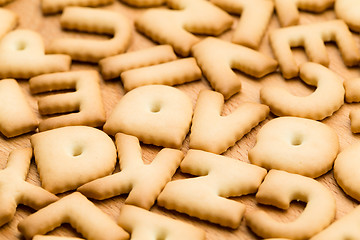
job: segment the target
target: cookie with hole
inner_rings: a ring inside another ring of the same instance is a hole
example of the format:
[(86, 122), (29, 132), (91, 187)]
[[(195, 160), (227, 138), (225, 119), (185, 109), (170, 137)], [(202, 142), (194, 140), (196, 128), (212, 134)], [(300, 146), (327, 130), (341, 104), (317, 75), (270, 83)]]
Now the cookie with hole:
[(35, 160), (39, 173), (42, 187), (47, 190), (55, 194), (65, 192), (76, 188), (84, 184), (97, 178), (111, 174), (115, 167), (117, 155), (115, 145), (112, 139), (104, 132), (95, 128), (84, 126), (69, 126), (33, 134), (30, 139), (34, 152)]
[(115, 107), (104, 125), (103, 130), (110, 135), (114, 135), (119, 132), (135, 136), (142, 142), (146, 144), (151, 144), (171, 148), (180, 148), (189, 130), (193, 113), (193, 107), (190, 98), (183, 92), (177, 88), (164, 85), (148, 85), (136, 88), (130, 91), (123, 96)]
[(332, 167), (339, 150), (339, 138), (335, 131), (330, 127), (323, 123), (309, 119), (293, 117), (279, 117), (268, 122), (261, 128), (256, 137), (256, 145), (249, 151), (248, 156), (251, 163), (268, 169), (276, 169), (298, 174), (313, 178), (319, 177), (329, 171)]
[(32, 30), (18, 29), (9, 33), (2, 38), (0, 42), (0, 65), (0, 78), (18, 78), (27, 79), (42, 74), (67, 71), (70, 69), (71, 61), (70, 56), (63, 54), (45, 54), (44, 42), (40, 34)]

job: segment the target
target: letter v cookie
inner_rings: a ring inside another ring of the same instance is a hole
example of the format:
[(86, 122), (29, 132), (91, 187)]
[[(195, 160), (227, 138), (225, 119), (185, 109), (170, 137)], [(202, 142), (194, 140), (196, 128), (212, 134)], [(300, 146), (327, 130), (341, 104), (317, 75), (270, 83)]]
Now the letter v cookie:
[(146, 11), (145, 13), (135, 20), (135, 25), (138, 30), (148, 36), (153, 40), (162, 44), (167, 44), (172, 45), (176, 53), (182, 56), (188, 56), (193, 45), (200, 41), (200, 39), (191, 33), (197, 34), (218, 35), (230, 28), (233, 22), (231, 16), (221, 9), (215, 6), (211, 3), (205, 0), (168, 0), (167, 3), (168, 7), (174, 10), (162, 9), (151, 9)]
[(42, 97), (38, 102), (38, 106), (40, 114), (45, 115), (68, 113), (66, 115), (50, 117), (40, 122), (38, 130), (43, 131), (60, 127), (75, 125), (85, 125), (95, 127), (102, 126), (105, 122), (106, 118), (100, 89), (100, 79), (99, 75), (96, 71), (88, 70), (84, 70), (82, 71), (76, 71), (41, 75), (30, 79), (30, 90), (32, 94), (44, 93), (62, 90), (76, 90), (73, 92), (63, 93)]
[(18, 228), (20, 232), (24, 235), (26, 239), (32, 239), (35, 235), (44, 234), (51, 231), (57, 227), (64, 223), (68, 223), (84, 236), (87, 240), (124, 240), (129, 238), (129, 235), (120, 227), (106, 214), (99, 209), (90, 201), (80, 193), (76, 192), (70, 194), (27, 217), (19, 223)]
[(134, 206), (128, 205), (124, 205), (121, 209), (119, 218), (118, 219), (118, 224), (128, 232), (131, 234), (131, 240), (158, 239), (181, 240), (185, 239), (192, 240), (205, 240), (205, 233), (204, 231), (184, 222), (160, 215)]
[(82, 7), (66, 7), (60, 19), (62, 28), (69, 30), (85, 31), (90, 33), (107, 34), (113, 35), (112, 39), (106, 40), (76, 39), (74, 38), (59, 38), (51, 42), (47, 50), (51, 53), (61, 53), (70, 55), (73, 60), (76, 60), (88, 62), (98, 62), (100, 59), (121, 53), (125, 51), (130, 43), (132, 32), (130, 21), (120, 13), (101, 9), (97, 9)]
[(182, 172), (198, 176), (198, 177), (172, 181), (168, 183), (158, 197), (158, 205), (166, 208), (170, 210), (175, 210), (182, 213), (218, 224), (225, 227), (236, 228), (239, 226), (245, 210), (245, 206), (240, 203), (226, 198), (244, 195), (256, 192), (266, 174), (266, 170), (260, 167), (220, 155), (198, 150), (190, 149), (182, 162), (180, 166)]
[(144, 164), (142, 158), (140, 145), (137, 138), (129, 135), (118, 133), (116, 136), (116, 143), (118, 151), (120, 167), (121, 171), (112, 175), (89, 182), (78, 188), (78, 191), (90, 198), (101, 200), (113, 197), (125, 193), (129, 193), (125, 203), (137, 206), (149, 210), (168, 181), (169, 182), (176, 171), (183, 157), (182, 151), (178, 150), (166, 148), (161, 150), (152, 162), (151, 164)]
[(192, 53), (196, 59), (198, 64), (203, 72), (204, 75), (215, 90), (223, 94), (226, 100), (241, 90), (241, 82), (237, 74), (231, 69), (236, 69), (254, 77), (259, 78), (264, 76), (276, 70), (277, 66), (277, 62), (271, 58), (266, 56), (263, 54), (252, 49), (218, 39), (210, 37), (197, 44), (192, 48)]
[(352, 35), (344, 21), (340, 20), (333, 20), (322, 22), (309, 24), (277, 29), (270, 33), (270, 43), (275, 56), (279, 63), (280, 69), (285, 79), (293, 78), (299, 75), (299, 68), (291, 51), (291, 47), (298, 47), (303, 46), (310, 61), (321, 64), (325, 66), (329, 66), (329, 59), (324, 42), (332, 41), (336, 42), (346, 66), (353, 66), (359, 63), (360, 57), (360, 52)]
[(225, 152), (230, 146), (232, 146), (253, 128), (266, 118), (269, 112), (268, 106), (256, 103), (246, 103), (240, 104), (238, 108), (233, 112), (226, 116), (222, 116), (221, 113), (224, 102), (223, 96), (219, 93), (208, 90), (202, 90), (199, 95), (194, 112), (191, 129), (190, 140), (190, 148), (198, 149), (218, 154)]
[(0, 226), (1, 226), (10, 221), (13, 217), (16, 211), (17, 204), (23, 204), (37, 210), (49, 204), (58, 200), (56, 196), (48, 192), (42, 188), (31, 184), (25, 181), (29, 168), (32, 155), (32, 148), (25, 148), (23, 149), (17, 149), (12, 151), (9, 156), (6, 168), (0, 171), (0, 211)]

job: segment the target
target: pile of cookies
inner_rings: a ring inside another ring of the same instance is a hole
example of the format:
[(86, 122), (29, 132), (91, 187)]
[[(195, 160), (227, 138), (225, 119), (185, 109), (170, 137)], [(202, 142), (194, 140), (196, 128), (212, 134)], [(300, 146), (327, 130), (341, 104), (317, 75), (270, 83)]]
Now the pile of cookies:
[(360, 101), (360, 0), (56, 0), (0, 0), (0, 168), (0, 239), (93, 239), (274, 239), (360, 239), (357, 223), (360, 219), (360, 191), (358, 187), (360, 112), (356, 103)]

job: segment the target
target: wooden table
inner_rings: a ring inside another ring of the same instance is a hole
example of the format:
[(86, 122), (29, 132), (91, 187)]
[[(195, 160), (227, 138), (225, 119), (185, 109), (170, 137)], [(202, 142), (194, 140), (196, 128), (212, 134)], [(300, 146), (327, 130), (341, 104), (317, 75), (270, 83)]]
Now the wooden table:
[[(40, 9), (40, 0), (16, 0), (3, 7), (18, 13), (20, 18), (19, 29), (31, 29), (40, 33), (43, 37), (46, 46), (53, 38), (62, 37), (104, 38), (100, 36), (62, 31), (59, 23), (60, 15), (43, 16)], [(245, 101), (260, 102), (259, 91), (262, 86), (271, 85), (283, 86), (296, 95), (308, 95), (315, 89), (307, 86), (299, 79), (284, 80), (279, 72), (271, 74), (261, 79), (255, 79), (237, 72), (242, 82), (242, 91), (228, 100), (225, 104), (223, 114), (227, 114), (236, 109), (238, 105)], [(179, 213), (154, 206), (151, 211), (185, 221), (205, 230), (207, 235), (207, 239), (258, 239), (246, 226), (245, 221), (242, 221), (241, 226), (236, 230), (232, 230), (192, 218)], [(360, 141), (359, 135), (352, 134), (350, 128), (349, 112), (353, 109), (360, 107), (358, 104), (345, 104), (332, 117), (326, 118), (323, 122), (335, 129), (340, 139), (341, 150), (353, 143)], [(257, 205), (253, 194), (232, 199), (246, 204), (248, 212), (258, 207), (264, 209), (275, 218), (284, 221), (290, 221), (300, 214), (305, 205), (300, 203), (293, 203), (287, 212), (270, 207), (265, 207)], [(358, 203), (345, 195), (335, 182), (332, 171), (317, 179), (332, 191), (336, 198), (337, 209), (336, 219), (340, 218), (352, 210)], [(270, 115), (267, 119), (245, 136), (233, 147), (223, 154), (242, 161), (248, 162), (247, 152), (254, 146), (256, 134), (265, 123), (275, 116)], [(102, 81), (101, 85), (104, 105), (108, 116), (124, 92), (119, 78), (111, 81)], [(326, 44), (330, 59), (330, 68), (344, 79), (360, 76), (360, 68), (347, 68), (344, 64), (339, 52), (334, 44)], [(30, 146), (29, 138), (32, 134), (28, 134), (9, 139), (0, 135), (0, 168), (5, 167), (8, 155), (13, 149)], [(13, 221), (0, 228), (0, 239), (22, 239), (17, 229), (17, 224), (24, 218), (35, 211), (25, 206), (19, 206)], [(103, 201), (94, 201), (96, 205), (112, 217), (116, 219), (126, 196), (121, 196)], [(203, 89), (211, 89), (208, 82), (204, 79), (183, 85), (176, 86), (189, 96), (195, 104), (199, 91)], [(123, 4), (118, 0), (113, 4), (102, 8), (114, 11), (119, 11), (132, 21), (147, 9), (140, 9), (132, 8)], [(334, 10), (329, 10), (321, 14), (300, 13), (300, 24), (330, 20), (335, 18)], [(137, 32), (134, 27), (133, 39), (128, 51), (133, 51), (156, 45), (151, 41)], [(272, 57), (272, 53), (268, 40), (268, 34), (272, 29), (279, 28), (279, 24), (276, 15), (274, 14), (264, 39), (259, 50)], [(37, 108), (37, 97), (30, 94), (27, 80), (20, 80), (20, 84), (24, 90), (27, 98), (40, 120)], [(144, 161), (150, 162), (160, 148), (143, 144), (143, 153)], [(53, 231), (51, 234), (73, 236), (80, 236), (67, 224)], [(27, 181), (40, 186), (39, 177), (34, 163), (32, 163)], [(71, 69), (98, 69), (97, 64), (90, 64), (74, 62)], [(299, 63), (307, 60), (304, 52), (300, 49), (293, 49)], [(230, 40), (232, 33), (232, 29), (219, 36), (222, 40)], [(184, 154), (188, 149), (188, 136), (182, 148)], [(359, 46), (360, 38), (359, 34), (353, 34)], [(235, 21), (233, 26), (233, 30), (240, 16), (233, 16)], [(174, 179), (186, 177), (177, 172)], [(118, 165), (115, 171), (119, 171)]]

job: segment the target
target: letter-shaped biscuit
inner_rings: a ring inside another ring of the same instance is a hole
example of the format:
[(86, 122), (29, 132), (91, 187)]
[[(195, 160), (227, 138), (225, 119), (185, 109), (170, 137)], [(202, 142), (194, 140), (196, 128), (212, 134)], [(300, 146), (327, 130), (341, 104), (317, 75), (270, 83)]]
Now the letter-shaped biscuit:
[(54, 195), (48, 192), (42, 188), (31, 184), (25, 181), (29, 168), (32, 155), (32, 148), (25, 148), (23, 149), (17, 149), (12, 151), (9, 156), (6, 168), (0, 171), (0, 184), (1, 188), (0, 193), (0, 226), (1, 226), (10, 221), (13, 217), (16, 211), (17, 204), (23, 204), (37, 210), (59, 199)]
[(146, 209), (150, 209), (167, 182), (171, 181), (172, 176), (174, 175), (183, 157), (182, 151), (178, 150), (165, 148), (160, 151), (151, 164), (144, 164), (142, 158), (140, 145), (138, 139), (135, 137), (121, 133), (115, 134), (119, 158), (119, 163), (121, 171), (112, 175), (89, 182), (78, 188), (78, 191), (90, 198), (101, 200), (113, 197), (125, 193), (129, 193), (125, 203), (137, 206)]
[(177, 59), (172, 47), (168, 45), (159, 45), (153, 47), (142, 49), (137, 51), (129, 52), (105, 58), (99, 61), (99, 65), (100, 69), (102, 75), (105, 80), (111, 79), (119, 77), (122, 72), (133, 69), (138, 68), (155, 65), (163, 63), (172, 61)]
[(12, 137), (16, 136), (32, 131), (36, 130), (38, 125), (38, 121), (35, 115), (31, 109), (19, 85), (16, 80), (12, 79), (4, 79), (0, 81), (0, 132), (7, 137)]
[(286, 27), (292, 25), (297, 25), (299, 21), (299, 13), (298, 9), (310, 12), (319, 13), (324, 11), (329, 8), (333, 6), (335, 0), (274, 0), (275, 4), (276, 12), (281, 26)]
[(198, 240), (205, 240), (205, 232), (191, 225), (174, 219), (150, 212), (140, 208), (134, 206), (128, 205), (124, 205), (121, 209), (119, 218), (118, 223), (121, 227), (131, 234), (131, 240), (158, 239), (162, 239), (181, 240), (185, 239)]
[(135, 89), (129, 92), (122, 97), (107, 120), (104, 126), (104, 131), (110, 135), (114, 135), (119, 132), (135, 136), (141, 141), (147, 144), (152, 144), (165, 147), (176, 148), (180, 148), (189, 130), (193, 113), (192, 104), (188, 96), (179, 90), (173, 87), (161, 85), (147, 85)]
[(45, 73), (60, 72), (67, 71), (70, 69), (71, 59), (68, 55), (59, 54), (51, 55), (44, 55), (44, 45), (40, 34), (30, 30), (20, 29), (22, 30), (16, 30), (9, 33), (0, 40), (0, 78), (28, 78)]
[(262, 210), (256, 210), (245, 215), (247, 225), (259, 236), (266, 238), (274, 238), (276, 237), (294, 239), (307, 239), (327, 227), (334, 219), (336, 210), (335, 199), (329, 190), (316, 180), (299, 175), (277, 170), (270, 170), (265, 178), (264, 182), (260, 185), (259, 190), (256, 195), (256, 199), (260, 204), (272, 205), (282, 209), (288, 209), (291, 201), (293, 200), (306, 202), (307, 204), (301, 215), (295, 220), (291, 222), (280, 222), (275, 220)]
[(202, 75), (201, 71), (196, 62), (195, 58), (184, 58), (173, 61), (151, 66), (134, 69), (123, 72), (120, 76), (124, 86), (125, 91), (129, 91), (133, 89), (141, 86), (154, 84), (171, 85), (176, 85), (185, 83), (193, 81), (200, 79)]
[[(13, 12), (9, 10), (2, 8), (0, 8), (0, 39), (6, 34), (14, 28), (18, 23), (18, 16)], [(0, 1), (0, 6), (1, 4), (1, 0)]]
[(249, 1), (245, 0), (211, 0), (211, 2), (230, 13), (241, 14), (240, 20), (233, 34), (232, 38), (232, 42), (251, 48), (256, 49), (258, 48), (265, 33), (267, 27), (270, 21), (274, 9), (274, 5), (272, 0), (253, 0)]
[(345, 91), (341, 79), (333, 72), (329, 69), (319, 64), (310, 62), (306, 62), (300, 66), (300, 78), (306, 83), (312, 86), (317, 86), (316, 90), (311, 94), (307, 96), (299, 96), (293, 95), (284, 88), (272, 86), (266, 86), (261, 89), (260, 96), (262, 102), (270, 107), (271, 112), (278, 116), (293, 116), (313, 119), (316, 120), (321, 120), (331, 115), (343, 105)]
[(293, 78), (299, 75), (299, 68), (291, 51), (291, 47), (296, 47), (303, 46), (310, 61), (319, 63), (325, 66), (329, 66), (329, 60), (326, 48), (323, 42), (335, 41), (340, 51), (345, 64), (348, 66), (353, 66), (359, 63), (360, 57), (360, 53), (357, 47), (354, 39), (346, 24), (341, 20), (334, 20), (330, 21), (309, 24), (277, 29), (270, 34), (270, 43), (275, 56), (279, 63), (280, 69), (285, 79)]
[(153, 40), (162, 44), (169, 44), (173, 46), (175, 52), (183, 56), (188, 56), (193, 45), (200, 41), (200, 39), (191, 33), (197, 34), (218, 35), (231, 27), (233, 20), (227, 13), (206, 0), (168, 0), (166, 5), (175, 10), (161, 9), (152, 9), (147, 11), (135, 20), (135, 25), (138, 30), (148, 36)]
[(254, 77), (260, 78), (276, 70), (277, 66), (277, 62), (261, 53), (251, 49), (214, 38), (210, 37), (197, 44), (192, 48), (192, 52), (205, 76), (215, 90), (223, 94), (226, 100), (241, 90), (241, 82), (238, 76), (232, 69), (236, 69)]
[(348, 214), (342, 218), (336, 221), (327, 228), (321, 232), (312, 237), (310, 240), (325, 240), (354, 239), (360, 239), (360, 230), (359, 226), (360, 220), (360, 206), (358, 206), (352, 211)]
[(95, 7), (110, 4), (114, 2), (114, 0), (41, 0), (42, 13), (47, 14), (52, 14), (60, 12), (66, 7), (71, 6), (93, 7)]
[(198, 150), (190, 149), (182, 162), (180, 167), (182, 172), (198, 176), (200, 177), (172, 181), (168, 183), (158, 197), (158, 205), (181, 212), (200, 219), (235, 229), (239, 226), (245, 210), (245, 206), (238, 202), (225, 198), (244, 195), (256, 192), (266, 174), (266, 170), (257, 166), (223, 156)]
[(269, 112), (269, 108), (265, 105), (254, 103), (243, 103), (233, 112), (226, 116), (220, 116), (224, 102), (223, 94), (208, 90), (204, 90), (200, 92), (196, 105), (192, 122), (190, 138), (190, 148), (198, 149), (218, 154), (225, 152), (228, 148), (232, 146), (253, 128), (266, 118)]
[(44, 234), (60, 226), (64, 223), (68, 223), (84, 236), (87, 240), (124, 240), (129, 238), (129, 235), (120, 227), (106, 214), (99, 209), (90, 201), (80, 193), (76, 192), (70, 194), (27, 217), (19, 223), (18, 228), (20, 232), (24, 235), (26, 239), (32, 239), (35, 235)]
[(105, 176), (111, 173), (114, 169), (116, 162), (116, 148), (111, 138), (103, 132), (95, 128), (84, 126), (70, 126), (38, 133), (30, 137), (31, 142), (34, 149), (35, 160), (43, 187), (47, 190), (54, 193), (60, 193), (74, 189), (84, 184), (97, 178)]
[(276, 169), (298, 174), (313, 178), (320, 176), (330, 170), (337, 155), (339, 150), (339, 140), (337, 134), (333, 129), (322, 123), (317, 121), (302, 118), (292, 117), (279, 117), (267, 122), (260, 130), (257, 135), (256, 144), (249, 152), (249, 159), (251, 163), (268, 169)]
[(99, 83), (100, 81), (99, 74), (95, 71), (85, 71), (78, 71), (58, 73), (47, 74), (35, 77), (30, 79), (30, 89), (33, 94), (62, 90), (75, 90), (75, 92), (56, 94), (57, 95), (43, 97), (38, 101), (38, 105), (40, 114), (45, 115), (61, 113), (70, 113), (62, 116), (51, 117), (40, 122), (39, 129), (41, 131), (72, 125), (85, 125), (94, 127), (101, 126), (105, 123), (106, 118), (103, 106)]
[(359, 166), (360, 168), (359, 160), (360, 144), (358, 143), (352, 145), (341, 152), (337, 157), (334, 164), (334, 176), (339, 186), (343, 189), (345, 193), (358, 200), (360, 200), (360, 190), (358, 186), (358, 183), (360, 179), (359, 172)]
[(106, 10), (81, 7), (66, 7), (61, 17), (61, 26), (68, 30), (75, 30), (103, 34), (110, 34), (114, 36), (109, 40), (96, 40), (86, 39), (64, 38), (55, 39), (49, 46), (48, 51), (52, 53), (62, 53), (70, 55), (74, 61), (75, 60), (89, 62), (98, 62), (100, 59), (121, 53), (125, 51), (130, 43), (132, 32), (132, 28), (128, 19), (118, 12), (114, 12)]
[(360, 14), (359, 16), (360, 8), (360, 2), (357, 0), (336, 0), (334, 8), (337, 18), (342, 19), (344, 20), (351, 30), (358, 32), (360, 32)]

